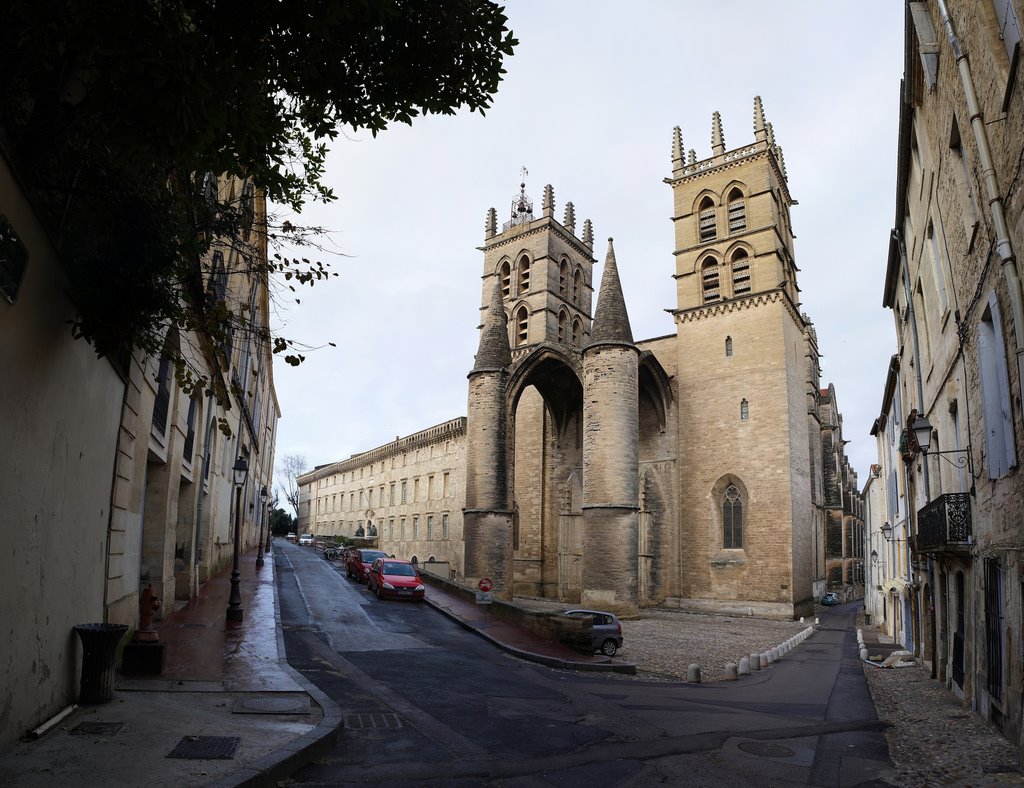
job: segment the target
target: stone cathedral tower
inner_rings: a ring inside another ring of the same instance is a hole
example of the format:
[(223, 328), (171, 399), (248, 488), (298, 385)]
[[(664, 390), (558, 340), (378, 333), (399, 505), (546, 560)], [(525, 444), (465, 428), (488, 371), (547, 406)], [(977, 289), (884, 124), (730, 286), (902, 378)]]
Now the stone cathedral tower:
[(753, 611), (769, 614), (804, 609), (811, 593), (813, 523), (810, 450), (819, 437), (809, 435), (807, 334), (809, 326), (800, 315), (789, 208), (795, 203), (789, 192), (784, 159), (758, 97), (754, 104), (754, 143), (727, 150), (719, 113), (712, 117), (712, 157), (698, 161), (692, 149), (686, 158), (679, 127), (673, 132), (671, 177), (665, 180), (673, 190), (677, 303), (675, 314), (678, 342), (679, 464), (688, 471), (680, 474), (681, 538), (686, 547), (680, 575), (680, 596), (698, 606), (703, 599), (714, 609), (727, 600), (748, 600)]

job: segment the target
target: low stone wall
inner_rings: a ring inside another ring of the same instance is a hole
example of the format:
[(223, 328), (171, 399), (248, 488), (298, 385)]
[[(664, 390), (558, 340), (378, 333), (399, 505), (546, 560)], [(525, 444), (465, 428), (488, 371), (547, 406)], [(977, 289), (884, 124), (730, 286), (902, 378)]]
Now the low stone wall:
[[(592, 626), (588, 619), (577, 618), (555, 613), (530, 610), (495, 598), (490, 606), (490, 614), (503, 621), (517, 625), (540, 637), (562, 643), (582, 653), (592, 653)], [(442, 588), (446, 591), (460, 596), (469, 601), (475, 603), (475, 591), (453, 583), (428, 573), (421, 572), (421, 577), (426, 583)]]

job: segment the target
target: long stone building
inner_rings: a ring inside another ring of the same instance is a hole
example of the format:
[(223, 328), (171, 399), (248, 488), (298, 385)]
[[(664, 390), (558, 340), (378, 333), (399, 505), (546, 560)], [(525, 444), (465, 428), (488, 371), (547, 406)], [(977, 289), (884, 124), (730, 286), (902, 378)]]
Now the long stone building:
[[(314, 471), (301, 478), (307, 530), (352, 536), (352, 524), (375, 525), (383, 548), (403, 557), (432, 555), (467, 585), (489, 576), (499, 596), (541, 596), (626, 612), (654, 604), (696, 610), (788, 617), (809, 613), (826, 584), (821, 396), (817, 337), (800, 304), (790, 216), (791, 198), (783, 157), (757, 98), (754, 109), (754, 140), (727, 150), (719, 114), (714, 114), (710, 157), (685, 152), (680, 129), (673, 131), (671, 176), (665, 179), (673, 197), (675, 309), (675, 334), (639, 341), (633, 339), (612, 240), (608, 242), (596, 311), (592, 309), (595, 265), (593, 231), (589, 219), (578, 229), (572, 202), (558, 222), (552, 186), (546, 186), (538, 217), (523, 185), (501, 230), (494, 208), (486, 214), (480, 344), (469, 378), (468, 412), (456, 462), (432, 451), (430, 462), (394, 477), (390, 462), (431, 429)], [(391, 518), (429, 517), (443, 510), (432, 498), (381, 514), (370, 502), (399, 481), (444, 473), (465, 482), (456, 499), (442, 501), (452, 520), (461, 507), (459, 527), (451, 529), (446, 551), (392, 537)]]

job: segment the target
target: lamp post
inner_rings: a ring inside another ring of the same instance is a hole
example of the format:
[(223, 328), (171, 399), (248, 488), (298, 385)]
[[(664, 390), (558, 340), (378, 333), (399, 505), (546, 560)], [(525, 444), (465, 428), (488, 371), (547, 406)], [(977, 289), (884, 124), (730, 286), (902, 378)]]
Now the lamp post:
[(266, 506), (268, 498), (268, 492), (266, 486), (262, 486), (260, 494), (261, 506), (260, 531), (258, 543), (258, 550), (256, 562), (256, 567), (261, 568), (264, 564), (263, 543), (263, 535), (264, 521), (266, 518)]
[(248, 464), (244, 457), (239, 456), (233, 467), (233, 478), (236, 489), (235, 516), (233, 556), (233, 565), (230, 582), (231, 586), (229, 601), (229, 605), (226, 612), (226, 621), (239, 622), (243, 621), (243, 610), (241, 604), (239, 584), (239, 558), (241, 531), (241, 494), (246, 482), (248, 471)]

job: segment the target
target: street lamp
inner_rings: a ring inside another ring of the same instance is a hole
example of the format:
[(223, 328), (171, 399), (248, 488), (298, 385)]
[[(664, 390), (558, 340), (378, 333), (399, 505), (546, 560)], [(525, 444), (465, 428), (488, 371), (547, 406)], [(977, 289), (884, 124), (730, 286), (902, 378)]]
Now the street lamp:
[[(937, 456), (959, 469), (967, 468), (970, 478), (970, 494), (975, 496), (973, 464), (970, 444), (964, 449), (959, 449), (929, 452), (932, 436), (932, 426), (925, 416), (917, 415), (914, 420), (911, 427), (918, 447), (922, 454)], [(951, 459), (947, 455), (958, 455)]]
[(248, 473), (248, 464), (244, 457), (239, 456), (233, 467), (233, 478), (236, 489), (235, 516), (233, 558), (233, 567), (230, 580), (231, 586), (229, 601), (226, 616), (227, 621), (239, 622), (243, 621), (243, 610), (241, 604), (239, 584), (239, 557), (241, 533), (241, 498), (242, 490), (245, 485)]
[(268, 492), (265, 485), (261, 487), (260, 498), (262, 504), (260, 522), (260, 531), (258, 543), (258, 550), (256, 562), (256, 567), (260, 568), (264, 565), (263, 544), (263, 533), (264, 521), (266, 518), (266, 505), (268, 498)]
[(883, 535), (887, 542), (891, 541), (892, 536), (893, 532), (893, 527), (887, 520), (880, 528)]

